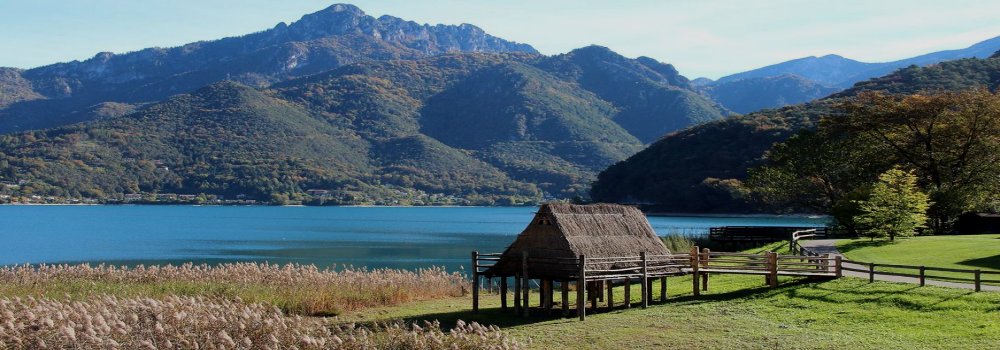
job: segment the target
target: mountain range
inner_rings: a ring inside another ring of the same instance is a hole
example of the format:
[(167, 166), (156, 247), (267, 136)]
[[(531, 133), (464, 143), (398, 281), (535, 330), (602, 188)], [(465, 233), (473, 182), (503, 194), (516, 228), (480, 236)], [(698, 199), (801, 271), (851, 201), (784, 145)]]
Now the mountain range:
[(746, 179), (747, 169), (760, 163), (771, 146), (802, 130), (813, 128), (822, 117), (836, 117), (841, 111), (839, 104), (865, 91), (882, 91), (895, 94), (911, 94), (926, 91), (954, 91), (973, 88), (986, 88), (996, 92), (1000, 86), (1000, 51), (985, 59), (969, 58), (943, 62), (925, 67), (909, 66), (887, 75), (857, 83), (851, 88), (817, 101), (747, 114), (699, 125), (668, 135), (625, 161), (616, 164), (601, 173), (591, 192), (592, 198), (598, 201), (637, 203), (648, 205), (652, 210), (675, 212), (745, 212), (758, 210), (744, 195), (741, 181)]
[(748, 71), (725, 76), (715, 81), (700, 78), (697, 84), (701, 90), (725, 107), (738, 113), (749, 113), (763, 109), (781, 107), (815, 100), (852, 87), (856, 83), (889, 74), (899, 69), (911, 66), (926, 66), (952, 60), (967, 58), (987, 58), (1000, 48), (1000, 37), (995, 37), (962, 49), (941, 51), (889, 62), (874, 63), (862, 62), (832, 54), (819, 57), (813, 56), (787, 61)]
[[(599, 45), (551, 56), (540, 55), (533, 47), (495, 37), (472, 25), (425, 25), (390, 16), (372, 17), (352, 5), (337, 4), (288, 24), (243, 36), (119, 54), (101, 53), (90, 59), (28, 69), (0, 68), (0, 191), (0, 195), (117, 199), (136, 193), (202, 194), (270, 201), (345, 204), (523, 204), (553, 198), (591, 197), (604, 201), (652, 203), (674, 211), (747, 210), (747, 203), (735, 199), (739, 181), (769, 146), (831, 114), (833, 102), (867, 89), (908, 92), (917, 87), (949, 89), (982, 85), (997, 87), (987, 60), (955, 60), (922, 68), (916, 67), (955, 57), (978, 56), (1000, 43), (996, 39), (962, 50), (941, 52), (886, 64), (869, 64), (832, 56), (792, 61), (717, 80), (687, 80), (674, 66), (647, 57), (627, 58)], [(896, 71), (888, 76), (859, 82), (845, 91), (846, 81), (881, 71)]]
[(30, 193), (74, 197), (120, 197), (131, 192), (236, 195), (281, 202), (308, 199), (307, 189), (323, 190), (329, 203), (352, 204), (367, 203), (392, 204), (435, 195), (460, 204), (525, 203), (553, 197), (585, 196), (597, 173), (667, 133), (723, 117), (728, 112), (697, 91), (673, 66), (643, 57), (631, 60), (603, 47), (590, 46), (557, 56), (540, 56), (530, 46), (497, 39), (472, 26), (425, 26), (386, 16), (375, 19), (348, 5), (335, 5), (288, 25), (241, 37), (119, 55), (100, 55), (88, 61), (53, 65), (25, 71), (5, 70), (4, 90), (13, 90), (0, 118), (8, 135), (0, 140), (5, 179), (30, 182), (22, 188)]

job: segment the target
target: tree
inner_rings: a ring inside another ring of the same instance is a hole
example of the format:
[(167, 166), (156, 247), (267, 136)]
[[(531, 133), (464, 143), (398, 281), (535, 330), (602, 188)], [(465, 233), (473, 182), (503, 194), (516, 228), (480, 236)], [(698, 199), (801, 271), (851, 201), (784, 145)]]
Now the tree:
[(930, 196), (934, 203), (929, 213), (932, 220), (932, 228), (937, 232), (944, 232), (960, 214), (982, 207), (993, 200), (1000, 191), (1000, 143), (1000, 97), (982, 88), (958, 92), (953, 92), (899, 96), (879, 92), (863, 93), (845, 105), (847, 116), (832, 121), (824, 127), (846, 133), (853, 133), (871, 140), (888, 150), (880, 157), (914, 170), (919, 182)]
[(904, 237), (913, 235), (916, 230), (924, 227), (928, 219), (926, 213), (930, 205), (928, 196), (917, 187), (917, 178), (913, 172), (905, 171), (898, 168), (893, 168), (882, 174), (872, 188), (869, 198), (858, 202), (861, 214), (854, 219), (856, 223), (864, 227), (863, 234), (871, 238), (882, 237), (888, 237), (891, 242), (897, 237)]

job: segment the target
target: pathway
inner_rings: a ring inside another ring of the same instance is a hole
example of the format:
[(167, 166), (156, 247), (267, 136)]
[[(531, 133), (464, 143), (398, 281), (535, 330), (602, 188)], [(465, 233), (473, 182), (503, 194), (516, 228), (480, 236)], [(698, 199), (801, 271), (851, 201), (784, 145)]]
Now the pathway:
[[(836, 239), (827, 239), (805, 240), (798, 241), (805, 248), (818, 254), (830, 254), (844, 256), (836, 249)], [(969, 289), (974, 291), (974, 285), (970, 283), (962, 283), (950, 282), (927, 279), (925, 284), (945, 287)], [(919, 279), (909, 277), (882, 275), (876, 272), (875, 277), (876, 280), (893, 282), (919, 284)], [(870, 274), (862, 272), (848, 271), (844, 270), (843, 275), (862, 278), (868, 278)], [(995, 286), (983, 284), (980, 288), (984, 291), (1000, 291), (1000, 286)], [(843, 266), (858, 269), (867, 269), (867, 266), (855, 264), (843, 263)]]

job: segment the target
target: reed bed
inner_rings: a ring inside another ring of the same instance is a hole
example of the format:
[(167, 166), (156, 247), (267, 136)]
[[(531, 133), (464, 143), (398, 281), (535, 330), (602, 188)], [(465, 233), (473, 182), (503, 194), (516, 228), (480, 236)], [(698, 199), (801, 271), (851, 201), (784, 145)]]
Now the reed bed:
[(385, 269), (346, 268), (340, 269), (319, 269), (313, 265), (252, 263), (232, 263), (219, 265), (179, 265), (122, 267), (110, 265), (68, 265), (12, 266), (0, 268), (0, 295), (82, 299), (97, 295), (113, 295), (127, 297), (160, 297), (169, 295), (218, 297), (244, 300), (251, 303), (261, 302), (276, 306), (288, 314), (318, 316), (329, 316), (370, 307), (393, 305), (411, 301), (463, 295), (468, 289), (468, 282), (460, 273), (449, 273), (441, 268), (430, 268), (413, 271)]
[(48, 298), (18, 297), (0, 299), (0, 348), (7, 349), (310, 349), (518, 349), (520, 345), (497, 328), (459, 322), (457, 326), (444, 332), (438, 323), (380, 325), (371, 327), (326, 324), (321, 318), (288, 316), (274, 306), (221, 298), (170, 296), (161, 299), (145, 298), (124, 298), (113, 296), (95, 296), (81, 301)]

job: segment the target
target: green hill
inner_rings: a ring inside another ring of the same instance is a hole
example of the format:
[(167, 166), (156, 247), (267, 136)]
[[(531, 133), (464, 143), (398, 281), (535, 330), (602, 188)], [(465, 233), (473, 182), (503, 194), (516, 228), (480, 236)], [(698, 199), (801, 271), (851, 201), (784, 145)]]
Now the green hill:
[[(638, 130), (680, 127), (722, 115), (716, 108), (709, 116), (691, 117), (685, 106), (713, 106), (686, 86), (686, 79), (652, 60), (630, 60), (604, 49), (597, 52), (604, 58), (580, 64), (532, 54), (455, 53), (414, 60), (360, 62), (303, 78), (289, 80), (262, 90), (231, 82), (217, 83), (192, 93), (149, 105), (106, 103), (88, 109), (92, 122), (4, 136), (0, 148), (5, 164), (2, 180), (31, 182), (11, 194), (70, 197), (115, 198), (138, 192), (242, 196), (259, 200), (354, 204), (497, 204), (537, 202), (547, 197), (566, 198), (585, 196), (598, 171), (642, 149), (641, 136), (622, 125), (626, 111), (636, 108), (663, 111)], [(599, 75), (611, 70), (625, 81), (612, 95), (582, 77)], [(643, 99), (663, 93), (675, 95), (673, 100)], [(328, 191), (320, 195), (306, 195), (309, 189)]]
[(885, 76), (856, 84), (853, 88), (820, 101), (778, 109), (758, 112), (700, 125), (670, 134), (623, 162), (615, 164), (601, 173), (591, 190), (592, 199), (599, 201), (648, 204), (652, 210), (690, 212), (745, 212), (759, 210), (740, 197), (742, 189), (739, 181), (746, 179), (746, 169), (757, 164), (774, 143), (783, 141), (800, 130), (814, 127), (819, 118), (840, 113), (836, 107), (839, 100), (851, 98), (862, 91), (886, 91), (898, 94), (909, 94), (930, 90), (959, 90), (984, 86), (995, 91), (1000, 83), (1000, 58), (985, 59), (967, 59), (945, 62), (926, 67), (908, 67)]

